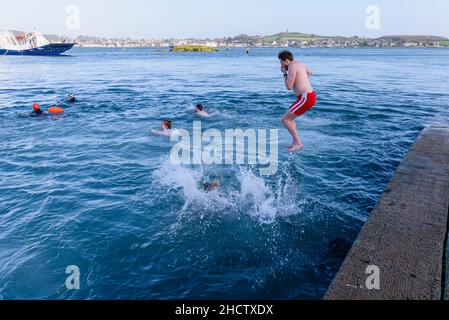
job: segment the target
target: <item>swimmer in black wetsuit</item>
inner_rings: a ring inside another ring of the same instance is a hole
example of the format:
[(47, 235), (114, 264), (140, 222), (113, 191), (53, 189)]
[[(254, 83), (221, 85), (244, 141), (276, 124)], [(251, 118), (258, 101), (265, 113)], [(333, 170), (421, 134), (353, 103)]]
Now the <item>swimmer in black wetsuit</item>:
[(66, 99), (68, 103), (73, 103), (77, 102), (76, 96), (72, 93), (70, 93), (67, 97), (67, 99)]
[(32, 115), (35, 116), (40, 116), (44, 115), (44, 112), (41, 110), (39, 105), (38, 104), (34, 104), (33, 106), (33, 110)]

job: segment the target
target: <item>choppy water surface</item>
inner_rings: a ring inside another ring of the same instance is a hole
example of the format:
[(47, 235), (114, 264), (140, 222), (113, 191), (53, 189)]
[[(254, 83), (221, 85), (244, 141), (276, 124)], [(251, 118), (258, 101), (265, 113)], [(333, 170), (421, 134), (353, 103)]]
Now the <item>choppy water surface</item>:
[[(323, 49), (295, 50), (296, 55), (314, 69), (313, 84), (318, 95), (318, 105), (298, 122), (307, 147), (300, 155), (290, 156), (281, 148), (290, 141), (286, 130), (281, 128), (280, 119), (295, 98), (284, 89), (276, 57), (277, 49), (254, 49), (248, 57), (243, 49), (211, 54), (170, 54), (148, 49), (78, 49), (71, 50), (69, 57), (0, 57), (0, 299), (53, 299), (217, 299), (313, 299), (322, 297), (344, 258), (344, 252), (335, 249), (335, 239), (354, 240), (400, 161), (421, 129), (428, 124), (448, 122), (449, 50), (417, 49), (383, 50)], [(157, 127), (162, 118), (174, 118), (176, 127), (191, 130), (195, 117), (187, 111), (197, 102), (203, 103), (213, 116), (202, 123), (204, 129), (253, 128), (280, 128), (280, 169), (274, 177), (262, 177), (251, 166), (174, 166), (168, 160), (172, 144), (167, 138), (148, 136), (148, 129)], [(34, 118), (28, 116), (32, 103), (37, 102), (47, 107), (74, 91), (82, 101), (66, 108), (65, 116)], [(75, 264), (81, 269), (81, 291), (67, 291), (65, 268)], [(201, 184), (210, 178), (222, 181), (221, 191), (206, 194), (201, 191)]]

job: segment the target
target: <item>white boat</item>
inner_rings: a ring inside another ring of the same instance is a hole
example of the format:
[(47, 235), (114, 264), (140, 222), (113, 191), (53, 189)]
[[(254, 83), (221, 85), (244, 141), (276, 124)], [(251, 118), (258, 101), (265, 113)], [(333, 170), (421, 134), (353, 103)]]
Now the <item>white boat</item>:
[(51, 43), (41, 32), (36, 32), (15, 34), (10, 31), (0, 31), (0, 55), (59, 55), (71, 49), (76, 43)]

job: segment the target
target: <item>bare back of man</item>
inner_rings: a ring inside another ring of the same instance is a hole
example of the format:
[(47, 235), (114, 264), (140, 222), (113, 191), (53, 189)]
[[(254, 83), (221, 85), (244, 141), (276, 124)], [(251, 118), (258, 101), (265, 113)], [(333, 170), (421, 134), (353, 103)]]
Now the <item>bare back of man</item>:
[(309, 78), (312, 74), (311, 69), (306, 65), (297, 61), (293, 61), (295, 62), (290, 63), (288, 67), (286, 84), (288, 89), (293, 91), (297, 98), (301, 96), (305, 93), (310, 93), (314, 91), (310, 83)]

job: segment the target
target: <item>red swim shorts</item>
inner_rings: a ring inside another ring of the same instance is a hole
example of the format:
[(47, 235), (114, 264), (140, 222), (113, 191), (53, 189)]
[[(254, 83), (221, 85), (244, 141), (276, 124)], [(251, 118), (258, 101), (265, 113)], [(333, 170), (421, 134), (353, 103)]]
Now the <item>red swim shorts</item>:
[(308, 111), (316, 104), (317, 98), (315, 91), (310, 93), (305, 93), (301, 95), (298, 99), (289, 109), (290, 113), (294, 114), (296, 116), (300, 116), (307, 112)]

